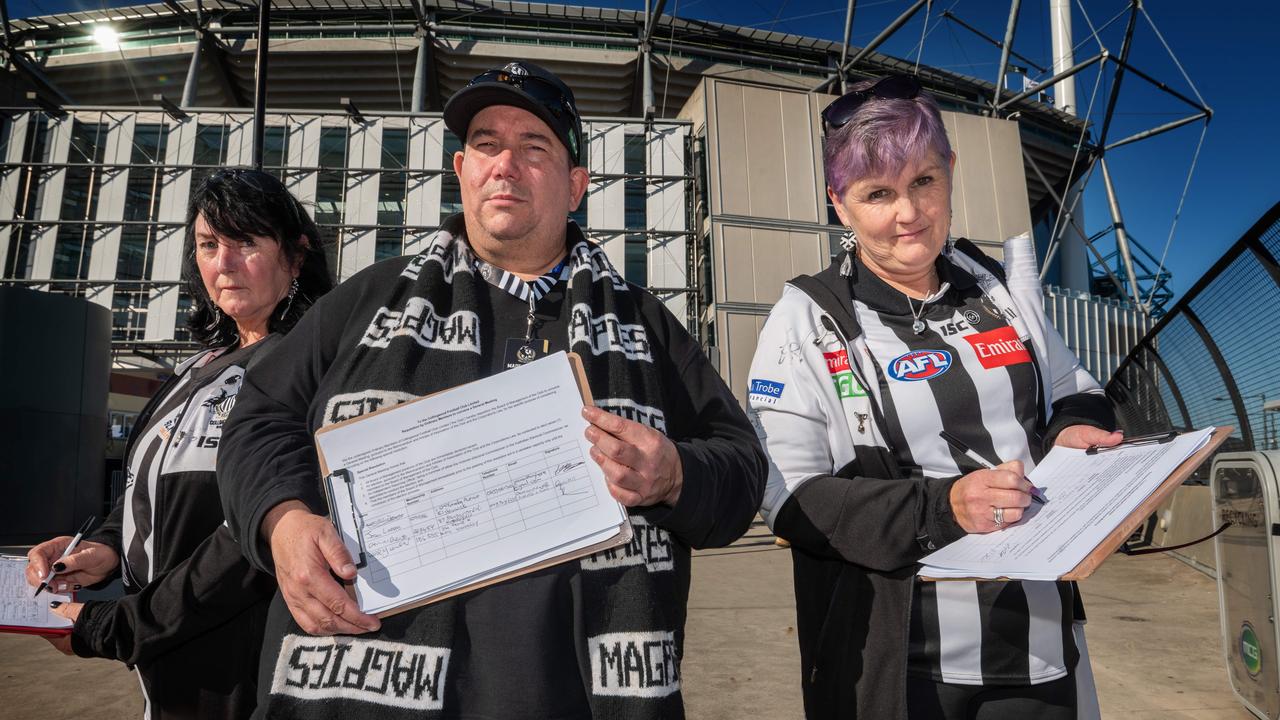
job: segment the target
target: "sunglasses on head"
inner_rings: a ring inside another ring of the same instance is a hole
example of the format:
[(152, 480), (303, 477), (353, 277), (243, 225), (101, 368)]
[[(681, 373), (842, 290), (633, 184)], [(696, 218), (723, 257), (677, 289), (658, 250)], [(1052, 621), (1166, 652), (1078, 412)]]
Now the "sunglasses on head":
[(555, 118), (568, 122), (571, 145), (570, 151), (576, 159), (578, 139), (575, 127), (578, 121), (578, 117), (573, 105), (558, 86), (547, 80), (530, 75), (513, 73), (506, 69), (499, 69), (485, 72), (473, 78), (467, 86), (496, 82), (520, 89), (552, 114)]
[(824, 135), (848, 124), (861, 106), (872, 97), (884, 99), (912, 99), (918, 96), (923, 88), (914, 77), (901, 75), (890, 75), (883, 78), (867, 89), (848, 92), (828, 105), (822, 112)]

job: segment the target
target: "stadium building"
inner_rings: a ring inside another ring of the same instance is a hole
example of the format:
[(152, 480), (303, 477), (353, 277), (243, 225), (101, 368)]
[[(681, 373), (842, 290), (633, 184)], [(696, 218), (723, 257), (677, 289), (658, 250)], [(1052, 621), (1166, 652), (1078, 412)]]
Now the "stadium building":
[[(417, 251), (445, 217), (462, 209), (450, 157), (460, 147), (439, 116), (444, 101), (474, 75), (518, 57), (545, 65), (574, 88), (585, 123), (591, 186), (575, 218), (631, 280), (649, 286), (701, 341), (734, 390), (742, 395), (758, 331), (786, 279), (827, 265), (841, 231), (827, 200), (822, 174), (819, 112), (845, 82), (890, 72), (914, 73), (939, 100), (956, 153), (953, 234), (970, 238), (998, 256), (1004, 238), (1032, 230), (1044, 257), (1060, 198), (1086, 168), (1086, 121), (1059, 110), (1037, 90), (1018, 91), (874, 52), (836, 42), (681, 18), (633, 11), (513, 2), (278, 0), (271, 4), (263, 160), (310, 207), (330, 243), (331, 260), (340, 280), (383, 258)], [(168, 0), (162, 3), (13, 20), (7, 24), (0, 89), (0, 284), (80, 296), (110, 312), (113, 438), (120, 439), (166, 369), (194, 348), (184, 327), (191, 304), (180, 283), (181, 225), (192, 186), (217, 167), (252, 164), (259, 8), (234, 0)], [(1149, 326), (1148, 315), (1129, 304), (1055, 286), (1088, 272), (1083, 255), (1064, 246), (1045, 273), (1049, 314), (1091, 370), (1104, 382)]]

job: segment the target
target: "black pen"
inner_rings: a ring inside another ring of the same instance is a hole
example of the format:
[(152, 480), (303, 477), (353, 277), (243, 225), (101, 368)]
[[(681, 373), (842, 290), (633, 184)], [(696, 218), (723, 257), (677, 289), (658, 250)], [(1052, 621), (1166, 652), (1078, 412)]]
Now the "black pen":
[[(97, 517), (90, 516), (81, 527), (68, 545), (58, 559), (60, 561), (71, 554), (82, 538), (84, 533), (88, 531)], [(50, 571), (46, 578), (42, 581), (33, 595), (33, 598), (39, 595), (48, 586), (50, 582), (57, 573), (51, 565)]]
[[(960, 452), (983, 468), (993, 470), (998, 468), (992, 463), (976, 453), (956, 437), (945, 431), (940, 431), (940, 437), (956, 450)], [(1043, 497), (1039, 490), (1033, 485), (1030, 493), (1032, 500), (1042, 505), (1047, 503), (1047, 499)]]

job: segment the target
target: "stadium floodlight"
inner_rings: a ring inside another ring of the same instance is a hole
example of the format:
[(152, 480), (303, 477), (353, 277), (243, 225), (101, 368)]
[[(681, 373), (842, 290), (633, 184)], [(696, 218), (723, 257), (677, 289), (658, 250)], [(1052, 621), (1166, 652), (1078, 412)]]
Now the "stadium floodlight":
[(93, 34), (93, 39), (99, 46), (105, 50), (111, 51), (119, 49), (119, 36), (116, 30), (112, 26), (105, 24), (99, 24), (94, 27)]

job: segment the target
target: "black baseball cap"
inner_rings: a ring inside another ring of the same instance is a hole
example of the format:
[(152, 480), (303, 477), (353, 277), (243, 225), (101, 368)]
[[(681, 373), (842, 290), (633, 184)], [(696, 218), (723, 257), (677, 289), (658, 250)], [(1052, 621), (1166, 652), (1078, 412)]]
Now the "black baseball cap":
[(473, 78), (468, 85), (454, 94), (444, 108), (444, 121), (449, 130), (465, 142), (470, 121), (478, 112), (491, 105), (508, 105), (527, 110), (542, 119), (555, 133), (567, 149), (575, 165), (581, 165), (582, 128), (573, 93), (566, 84), (550, 71), (527, 61), (512, 61), (500, 68), (487, 71)]

